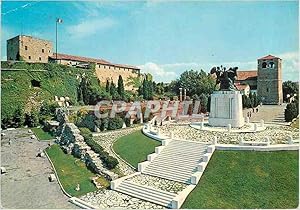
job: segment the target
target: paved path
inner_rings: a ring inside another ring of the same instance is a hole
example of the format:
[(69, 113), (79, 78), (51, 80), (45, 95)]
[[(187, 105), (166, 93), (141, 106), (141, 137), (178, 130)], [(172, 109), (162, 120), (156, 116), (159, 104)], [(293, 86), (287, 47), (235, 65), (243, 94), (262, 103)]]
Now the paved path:
[[(282, 104), (284, 105), (263, 105), (258, 108), (258, 112), (256, 114), (256, 109), (254, 114), (253, 111), (250, 119), (250, 122), (260, 121), (262, 118), (265, 122), (280, 123), (285, 123), (284, 115), (284, 111), (286, 106), (286, 104)], [(248, 116), (247, 115), (247, 111), (248, 112), (252, 111), (252, 109), (245, 109), (244, 111), (243, 109), (244, 117)]]
[[(52, 171), (51, 165), (46, 157), (42, 158), (35, 157), (39, 151), (39, 150), (47, 147), (48, 142), (42, 142), (30, 139), (30, 134), (28, 133), (28, 129), (19, 129), (11, 131), (5, 131), (5, 135), (1, 141), (1, 165), (7, 169), (7, 173), (1, 176), (1, 202), (2, 208), (20, 208), (29, 209), (33, 208), (37, 209), (44, 208), (58, 208), (62, 209), (69, 208), (79, 208), (68, 202), (68, 197), (63, 194), (57, 182), (48, 182), (48, 176)], [(9, 145), (9, 139), (11, 139), (11, 145)]]

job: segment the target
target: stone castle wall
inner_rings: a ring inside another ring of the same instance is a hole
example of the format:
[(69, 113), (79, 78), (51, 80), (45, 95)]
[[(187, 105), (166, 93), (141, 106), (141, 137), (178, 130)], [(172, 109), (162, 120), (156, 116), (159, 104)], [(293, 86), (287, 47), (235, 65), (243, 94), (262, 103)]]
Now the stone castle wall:
[(95, 68), (96, 72), (96, 75), (100, 82), (105, 86), (107, 80), (112, 81), (117, 85), (118, 81), (119, 75), (121, 75), (123, 80), (125, 89), (128, 90), (132, 90), (135, 88), (131, 85), (127, 85), (128, 79), (128, 78), (133, 77), (139, 77), (139, 70), (129, 68), (121, 67), (117, 67), (99, 64), (97, 64)]

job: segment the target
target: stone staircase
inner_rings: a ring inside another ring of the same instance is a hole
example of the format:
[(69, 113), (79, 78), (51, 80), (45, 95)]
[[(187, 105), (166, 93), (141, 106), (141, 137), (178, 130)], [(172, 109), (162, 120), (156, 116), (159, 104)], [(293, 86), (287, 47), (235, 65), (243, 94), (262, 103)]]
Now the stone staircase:
[(176, 194), (156, 189), (149, 187), (144, 186), (128, 181), (125, 180), (118, 186), (117, 191), (121, 192), (122, 193), (130, 195), (134, 197), (138, 198), (154, 203), (170, 208), (171, 208), (171, 202), (176, 196)]
[(190, 179), (192, 174), (196, 171), (196, 167), (202, 160), (202, 155), (206, 154), (207, 145), (190, 141), (172, 140), (153, 161), (146, 168), (142, 173), (149, 175), (171, 180), (184, 183), (190, 184)]
[[(158, 153), (157, 149), (153, 160), (142, 162), (147, 166), (136, 173), (140, 173), (173, 181), (188, 184), (188, 186), (193, 186), (184, 196), (185, 198), (195, 185), (191, 180), (196, 174), (202, 173), (203, 169), (199, 170), (198, 166), (204, 163), (202, 162), (208, 162), (207, 155), (208, 149), (208, 145), (206, 144), (190, 141), (178, 140), (173, 140), (169, 139), (167, 143), (163, 146), (159, 146), (162, 148)], [(183, 197), (177, 194), (153, 188), (148, 186), (144, 186), (127, 180), (130, 176), (114, 180), (111, 184), (111, 189), (138, 198), (169, 208), (179, 208), (183, 201), (184, 200), (178, 201), (178, 198)], [(212, 154), (213, 150), (209, 152)]]

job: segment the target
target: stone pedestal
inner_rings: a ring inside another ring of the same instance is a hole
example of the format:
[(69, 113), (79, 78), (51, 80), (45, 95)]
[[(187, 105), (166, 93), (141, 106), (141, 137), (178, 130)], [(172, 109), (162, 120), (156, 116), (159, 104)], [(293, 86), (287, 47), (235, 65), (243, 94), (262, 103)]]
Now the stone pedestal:
[(211, 96), (210, 112), (209, 121), (209, 125), (214, 126), (227, 127), (229, 123), (233, 127), (240, 127), (244, 126), (244, 119), (242, 109), (242, 96), (239, 91), (215, 91)]

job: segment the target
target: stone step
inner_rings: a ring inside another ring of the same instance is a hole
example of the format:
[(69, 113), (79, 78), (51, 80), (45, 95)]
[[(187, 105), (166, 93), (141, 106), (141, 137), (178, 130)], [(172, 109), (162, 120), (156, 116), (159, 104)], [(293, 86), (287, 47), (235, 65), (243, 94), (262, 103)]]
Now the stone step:
[(193, 141), (185, 141), (177, 140), (173, 140), (171, 141), (170, 141), (168, 145), (181, 145), (188, 146), (192, 145), (199, 146), (207, 146), (207, 144), (200, 143)]
[(181, 175), (186, 174), (191, 174), (195, 171), (196, 167), (197, 166), (193, 166), (188, 168), (175, 167), (171, 166), (170, 167), (168, 166), (152, 165), (153, 166), (149, 166), (144, 170), (152, 170), (161, 171), (163, 170), (169, 173), (176, 173)]
[(175, 154), (179, 155), (177, 154), (188, 156), (198, 155), (199, 154), (206, 153), (207, 150), (206, 149), (204, 150), (190, 150), (174, 149), (165, 149), (167, 150), (163, 150), (160, 154), (172, 154), (177, 155)]
[(190, 146), (180, 145), (170, 145), (168, 144), (166, 148), (167, 150), (167, 148), (172, 149), (180, 148), (181, 149), (189, 149), (194, 150), (200, 149), (204, 149), (208, 148), (205, 146), (189, 145)]
[(173, 159), (171, 158), (176, 158), (176, 160), (181, 160), (179, 159), (185, 160), (190, 159), (194, 160), (192, 159), (201, 159), (201, 157), (207, 152), (200, 152), (196, 154), (195, 154), (173, 153), (162, 153), (156, 158), (162, 158), (160, 157), (168, 158)]
[(169, 197), (170, 199), (175, 198), (173, 197), (177, 195), (174, 193), (169, 192), (157, 189), (150, 187), (146, 187), (142, 185), (126, 180), (122, 182), (122, 184), (127, 185), (133, 185), (137, 188), (143, 189), (144, 190), (153, 192), (152, 191), (154, 190)]
[(185, 177), (178, 177), (171, 174), (166, 175), (166, 174), (159, 173), (151, 171), (146, 171), (148, 172), (143, 172), (143, 174), (149, 175), (157, 177), (166, 179), (179, 182), (187, 184), (191, 183), (190, 182), (190, 176), (189, 178)]
[(158, 170), (148, 170), (146, 169), (142, 172), (145, 173), (152, 173), (157, 175), (155, 176), (162, 177), (164, 176), (182, 179), (186, 179), (191, 177), (192, 171), (191, 173), (187, 173), (183, 174), (166, 171)]
[(116, 190), (125, 194), (148, 201), (154, 203), (167, 207), (171, 207), (171, 203), (172, 199), (177, 195), (175, 194), (174, 194), (159, 190), (139, 185), (131, 182), (126, 181), (121, 183), (121, 184)]
[(193, 163), (200, 162), (202, 159), (203, 155), (196, 157), (184, 157), (168, 156), (159, 156), (154, 159), (153, 162), (167, 162), (169, 161), (173, 163), (173, 164), (182, 163)]

